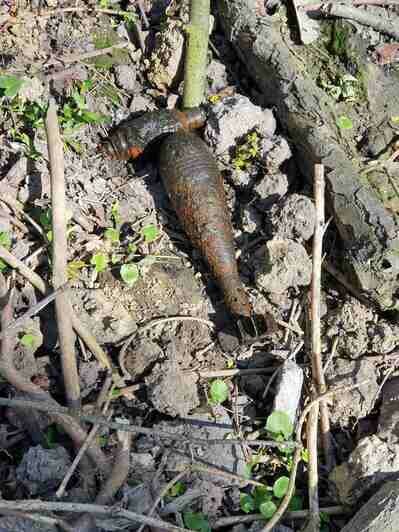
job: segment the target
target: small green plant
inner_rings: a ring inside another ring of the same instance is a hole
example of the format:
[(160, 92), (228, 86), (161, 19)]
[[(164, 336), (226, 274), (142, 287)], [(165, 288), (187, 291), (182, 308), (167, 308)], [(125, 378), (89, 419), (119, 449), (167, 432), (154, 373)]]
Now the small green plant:
[(338, 128), (342, 130), (348, 130), (353, 129), (353, 124), (352, 120), (348, 117), (344, 115), (343, 115), (339, 117), (338, 116), (336, 124)]
[(35, 350), (40, 345), (40, 341), (38, 337), (31, 333), (25, 333), (20, 339), (20, 343), (25, 347), (30, 350)]
[(229, 395), (229, 390), (227, 385), (224, 381), (220, 379), (215, 379), (212, 383), (210, 387), (209, 394), (209, 403), (212, 405), (217, 405), (221, 404), (228, 399)]
[(65, 134), (72, 132), (83, 125), (90, 124), (97, 124), (105, 122), (109, 120), (109, 118), (102, 114), (90, 111), (87, 109), (86, 95), (92, 87), (93, 83), (91, 80), (86, 80), (78, 85), (73, 91), (69, 100), (62, 107), (60, 115), (60, 122)]
[(185, 484), (179, 481), (175, 483), (169, 491), (168, 494), (171, 497), (176, 497), (184, 494), (185, 493), (187, 488), (186, 488)]
[(140, 275), (139, 269), (137, 265), (133, 263), (129, 263), (131, 264), (125, 264), (121, 266), (120, 270), (120, 274), (123, 281), (130, 287), (134, 285), (138, 280)]
[(266, 485), (262, 486), (258, 486), (253, 490), (251, 494), (245, 493), (240, 495), (240, 505), (243, 512), (248, 513), (252, 513), (258, 510), (266, 519), (270, 519), (276, 511), (280, 500), (283, 498), (287, 491), (289, 482), (288, 477), (282, 476), (277, 479), (272, 488)]
[(256, 159), (259, 155), (260, 147), (260, 138), (257, 132), (252, 132), (247, 135), (244, 143), (239, 146), (236, 150), (235, 156), (233, 160), (233, 165), (236, 169), (243, 170), (247, 169)]
[(271, 437), (277, 441), (286, 441), (292, 436), (294, 428), (289, 416), (286, 412), (282, 411), (275, 411), (270, 415), (268, 416), (266, 424), (266, 430), (270, 433)]
[(58, 433), (56, 425), (50, 425), (47, 429), (44, 434), (45, 440), (45, 445), (48, 449), (52, 449), (56, 446), (56, 442), (57, 434)]
[[(12, 240), (11, 241), (11, 236), (9, 232), (3, 231), (5, 232), (0, 232), (0, 246), (4, 247), (8, 252), (11, 248)], [(4, 261), (0, 259), (0, 272), (2, 272), (6, 270), (7, 269), (7, 265)]]
[(207, 518), (204, 514), (200, 513), (188, 512), (184, 512), (183, 517), (184, 523), (187, 528), (200, 532), (212, 532)]
[(109, 260), (108, 256), (104, 253), (99, 252), (93, 255), (90, 261), (90, 264), (93, 265), (95, 270), (96, 274), (98, 274), (106, 270), (108, 265)]
[(7, 98), (12, 99), (16, 96), (22, 87), (25, 82), (23, 78), (19, 78), (15, 76), (9, 75), (0, 76), (0, 85), (1, 95)]
[(160, 233), (158, 228), (154, 225), (151, 224), (146, 226), (141, 229), (140, 233), (142, 237), (146, 243), (150, 243), (154, 241), (158, 238)]

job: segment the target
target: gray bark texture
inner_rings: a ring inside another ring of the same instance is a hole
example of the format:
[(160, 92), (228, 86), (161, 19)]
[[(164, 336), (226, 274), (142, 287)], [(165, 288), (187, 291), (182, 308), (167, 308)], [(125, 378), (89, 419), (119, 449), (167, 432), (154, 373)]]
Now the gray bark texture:
[[(283, 9), (273, 16), (257, 16), (256, 0), (217, 0), (220, 20), (226, 34), (262, 93), (265, 104), (274, 108), (281, 125), (287, 132), (293, 144), (301, 171), (312, 180), (314, 164), (320, 162), (326, 166), (326, 207), (333, 216), (344, 244), (344, 252), (340, 266), (361, 291), (382, 309), (399, 308), (399, 218), (396, 209), (388, 209), (379, 190), (361, 170), (364, 159), (357, 147), (359, 134), (371, 139), (382, 132), (386, 141), (389, 118), (399, 114), (399, 79), (386, 76), (384, 71), (367, 57), (367, 45), (361, 38), (358, 30), (352, 26), (342, 29), (348, 34), (353, 34), (353, 39), (346, 42), (346, 53), (352, 52), (359, 61), (358, 69), (365, 96), (362, 104), (343, 105), (322, 88), (312, 70), (318, 62), (308, 53), (310, 48), (295, 43), (291, 37), (295, 23)], [(337, 126), (337, 118), (348, 115), (355, 125), (354, 131), (345, 131)], [(388, 141), (395, 137), (395, 132), (388, 131)]]

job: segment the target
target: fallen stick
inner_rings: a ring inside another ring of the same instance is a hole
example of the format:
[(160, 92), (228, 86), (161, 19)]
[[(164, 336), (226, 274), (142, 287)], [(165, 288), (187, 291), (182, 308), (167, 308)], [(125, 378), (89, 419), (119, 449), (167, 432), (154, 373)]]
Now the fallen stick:
[(100, 516), (107, 516), (115, 518), (124, 518), (135, 523), (143, 523), (154, 528), (169, 530), (172, 532), (193, 532), (187, 529), (182, 528), (161, 520), (146, 516), (114, 506), (104, 506), (95, 504), (73, 503), (45, 501), (36, 499), (17, 501), (5, 501), (1, 498), (0, 503), (0, 515), (3, 510), (7, 511), (14, 510), (28, 512), (60, 512), (83, 513), (88, 513)]
[[(261, 514), (251, 514), (249, 515), (242, 515), (226, 517), (223, 517), (217, 520), (211, 527), (215, 529), (231, 526), (241, 523), (250, 523), (254, 521), (260, 521), (264, 520), (264, 516)], [(333, 506), (331, 507), (321, 507), (319, 511), (330, 516), (339, 515), (343, 515), (348, 512), (344, 506)], [(284, 519), (291, 520), (298, 520), (307, 518), (309, 514), (309, 510), (300, 510), (298, 511), (289, 511), (284, 514)]]
[[(52, 215), (53, 285), (56, 290), (68, 281), (67, 271), (67, 227), (65, 182), (63, 144), (60, 133), (55, 100), (51, 97), (45, 121), (45, 127), (49, 156)], [(56, 295), (55, 302), (57, 325), (61, 355), (62, 372), (63, 376), (65, 393), (68, 405), (73, 408), (78, 408), (80, 404), (80, 385), (75, 348), (75, 339), (72, 324), (70, 299), (65, 292), (60, 292)]]
[(291, 441), (279, 442), (272, 440), (227, 439), (207, 439), (190, 437), (179, 434), (171, 434), (167, 432), (131, 424), (126, 424), (109, 420), (101, 416), (85, 414), (78, 411), (57, 405), (44, 404), (40, 402), (17, 399), (0, 398), (0, 405), (24, 408), (31, 408), (51, 414), (64, 414), (88, 423), (104, 425), (111, 429), (118, 430), (151, 436), (174, 441), (178, 440), (180, 444), (189, 443), (199, 445), (215, 445), (232, 446), (244, 444), (251, 446), (257, 446), (261, 445), (265, 446), (281, 448), (280, 446), (295, 447), (296, 443)]
[(375, 15), (375, 14), (369, 12), (355, 7), (337, 3), (330, 3), (321, 7), (320, 11), (324, 16), (329, 17), (343, 18), (355, 21), (361, 24), (372, 28), (380, 32), (389, 35), (399, 41), (399, 32), (398, 23)]

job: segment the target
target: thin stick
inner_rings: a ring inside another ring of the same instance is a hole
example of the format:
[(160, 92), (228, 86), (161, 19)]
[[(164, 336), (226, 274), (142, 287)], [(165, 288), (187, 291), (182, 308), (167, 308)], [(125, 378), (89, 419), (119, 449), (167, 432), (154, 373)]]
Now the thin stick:
[[(100, 424), (95, 424), (91, 429), (84, 443), (80, 448), (58, 489), (55, 494), (57, 498), (61, 498), (63, 496), (68, 483), (78, 466), (84, 454), (87, 450), (90, 444), (94, 439), (100, 427)], [(101, 398), (106, 394), (107, 396), (112, 383), (111, 379), (107, 378), (106, 379), (100, 394)], [(111, 399), (109, 396), (105, 403), (104, 407), (102, 411), (103, 415), (105, 415), (109, 406)], [(100, 401), (103, 399), (98, 398)], [(100, 407), (102, 406), (100, 403)]]
[(190, 24), (188, 30), (188, 42), (185, 62), (184, 83), (183, 104), (184, 108), (190, 108), (199, 106), (202, 102), (204, 97), (206, 76), (209, 35), (210, 13), (210, 0), (191, 0), (190, 7)]
[(73, 503), (45, 501), (36, 499), (16, 501), (5, 501), (0, 499), (0, 513), (4, 510), (12, 510), (33, 512), (60, 512), (83, 513), (88, 513), (98, 515), (107, 516), (115, 518), (124, 518), (135, 523), (143, 523), (149, 526), (162, 529), (169, 530), (173, 532), (191, 532), (190, 530), (176, 526), (162, 520), (149, 517), (127, 510), (114, 506), (105, 506), (94, 504)]
[[(249, 523), (255, 521), (260, 521), (264, 520), (264, 516), (261, 514), (252, 514), (248, 515), (242, 515), (219, 518), (211, 527), (215, 529), (233, 526), (240, 523)], [(330, 507), (321, 507), (320, 511), (327, 515), (333, 516), (338, 515), (343, 515), (347, 513), (347, 509), (342, 506), (334, 506)], [(309, 514), (309, 510), (300, 510), (298, 511), (294, 511), (286, 512), (283, 519), (292, 520), (306, 519)]]
[(261, 446), (277, 447), (286, 446), (291, 448), (295, 446), (295, 442), (290, 441), (282, 442), (277, 442), (273, 440), (226, 439), (208, 439), (196, 438), (174, 434), (159, 430), (130, 424), (126, 424), (108, 420), (100, 416), (85, 414), (72, 409), (51, 404), (44, 404), (40, 402), (17, 399), (9, 399), (0, 397), (0, 405), (24, 408), (31, 408), (53, 414), (64, 414), (86, 422), (106, 426), (112, 429), (135, 433), (142, 434), (174, 441), (178, 440), (181, 444), (188, 443), (207, 446), (212, 445), (235, 446), (244, 443), (250, 446)]
[[(316, 218), (315, 231), (313, 241), (313, 269), (311, 291), (311, 312), (312, 318), (311, 323), (312, 327), (311, 331), (312, 339), (312, 374), (318, 396), (326, 391), (326, 384), (321, 355), (321, 278), (322, 256), (322, 246), (325, 222), (325, 188), (324, 169), (323, 165), (315, 165), (314, 191), (316, 210)], [(320, 405), (320, 424), (325, 462), (327, 469), (331, 470), (334, 462), (331, 447), (331, 439), (328, 407), (327, 403), (323, 402)]]
[[(184, 469), (184, 470), (180, 472), (170, 481), (163, 488), (154, 502), (147, 515), (150, 517), (153, 515), (158, 505), (162, 500), (169, 492), (172, 487), (191, 470), (189, 466)], [(138, 532), (143, 532), (145, 525), (146, 524), (142, 524), (138, 530)]]
[(382, 33), (384, 33), (392, 37), (397, 40), (399, 40), (399, 31), (397, 23), (386, 18), (380, 17), (369, 12), (352, 6), (336, 3), (331, 3), (322, 6), (320, 11), (324, 16), (341, 18), (353, 20), (361, 24), (372, 28)]
[(239, 369), (222, 370), (206, 371), (201, 371), (189, 370), (188, 372), (192, 373), (196, 373), (202, 378), (209, 379), (213, 378), (226, 377), (242, 376), (246, 375), (261, 374), (271, 374), (275, 371), (276, 367), (271, 367), (267, 368), (261, 368)]
[(69, 286), (69, 281), (41, 300), (36, 304), (26, 311), (23, 315), (16, 319), (10, 322), (8, 326), (6, 331), (0, 331), (0, 341), (3, 337), (4, 333), (20, 327), (22, 325), (29, 319), (36, 315), (53, 301), (60, 292), (67, 290)]
[[(47, 286), (40, 276), (34, 272), (1, 245), (0, 246), (0, 258), (24, 277), (40, 292), (45, 296), (47, 292)], [(112, 364), (106, 353), (104, 351), (100, 346), (94, 337), (84, 326), (76, 315), (72, 312), (72, 325), (76, 332), (96, 357), (102, 366), (112, 371)]]
[[(45, 122), (45, 126), (48, 148), (50, 168), (51, 200), (52, 204), (53, 264), (53, 285), (55, 290), (67, 282), (67, 229), (64, 163), (63, 144), (60, 133), (55, 100), (51, 97)], [(56, 314), (61, 356), (61, 361), (65, 392), (68, 405), (72, 408), (78, 408), (80, 404), (80, 386), (75, 349), (75, 341), (72, 324), (70, 299), (65, 292), (57, 293), (55, 301)]]
[(301, 455), (303, 447), (301, 441), (302, 429), (307, 416), (315, 405), (338, 393), (356, 389), (370, 382), (369, 380), (351, 385), (340, 387), (323, 394), (311, 401), (304, 409), (298, 422), (296, 433), (296, 442), (298, 446), (294, 453), (291, 470), (289, 483), (287, 491), (281, 502), (279, 507), (273, 516), (261, 530), (260, 532), (271, 532), (276, 524), (280, 521), (288, 507), (295, 490), (295, 484), (298, 465), (301, 459)]
[(318, 447), (317, 443), (318, 429), (318, 424), (319, 404), (315, 404), (309, 414), (306, 430), (307, 436), (307, 447), (309, 455), (308, 470), (308, 490), (309, 512), (307, 527), (307, 532), (320, 532), (320, 515), (318, 489)]

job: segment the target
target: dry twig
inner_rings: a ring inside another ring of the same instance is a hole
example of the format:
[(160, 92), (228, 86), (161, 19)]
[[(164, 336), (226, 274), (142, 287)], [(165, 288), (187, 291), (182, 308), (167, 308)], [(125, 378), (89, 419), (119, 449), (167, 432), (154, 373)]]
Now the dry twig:
[(190, 530), (176, 526), (165, 521), (146, 516), (120, 508), (113, 506), (105, 506), (94, 504), (72, 503), (47, 501), (31, 499), (31, 500), (10, 501), (0, 500), (0, 515), (4, 509), (7, 511), (12, 510), (32, 512), (60, 512), (83, 513), (90, 513), (96, 515), (107, 516), (115, 518), (124, 518), (135, 523), (143, 523), (149, 526), (174, 532), (191, 532)]
[[(67, 225), (63, 145), (60, 134), (57, 113), (57, 109), (54, 99), (51, 99), (47, 113), (45, 124), (49, 157), (52, 210), (53, 258), (53, 285), (56, 290), (67, 282)], [(72, 310), (69, 297), (65, 292), (61, 292), (56, 295), (55, 304), (61, 356), (62, 369), (66, 399), (70, 407), (75, 408), (80, 407), (80, 386), (75, 349), (75, 340), (71, 318)]]

